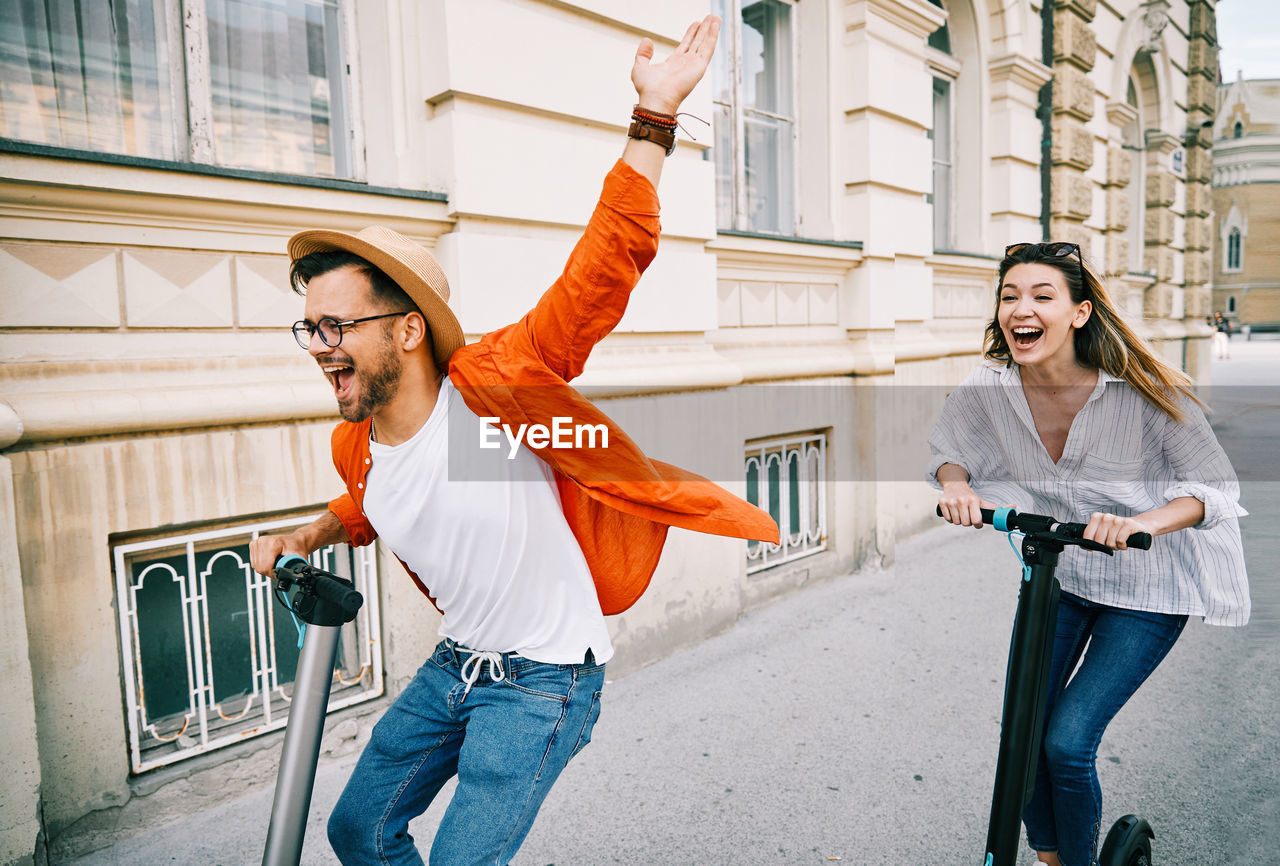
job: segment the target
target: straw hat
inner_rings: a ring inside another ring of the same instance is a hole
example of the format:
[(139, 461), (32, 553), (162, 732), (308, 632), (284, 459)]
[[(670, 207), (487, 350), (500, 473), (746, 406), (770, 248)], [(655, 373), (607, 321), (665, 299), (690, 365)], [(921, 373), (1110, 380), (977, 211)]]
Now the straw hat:
[(404, 235), (383, 226), (370, 226), (356, 234), (324, 229), (301, 231), (288, 241), (288, 253), (292, 262), (316, 252), (340, 250), (352, 253), (366, 260), (384, 272), (409, 295), (423, 315), (431, 332), (435, 360), (438, 366), (445, 367), (454, 351), (464, 346), (465, 340), (461, 326), (448, 304), (450, 290), (445, 274), (429, 251)]

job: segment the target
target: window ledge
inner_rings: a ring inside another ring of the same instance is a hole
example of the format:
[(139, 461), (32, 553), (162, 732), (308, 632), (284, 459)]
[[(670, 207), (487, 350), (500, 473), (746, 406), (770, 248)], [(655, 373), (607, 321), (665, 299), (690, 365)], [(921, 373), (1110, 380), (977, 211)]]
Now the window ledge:
[(197, 163), (164, 160), (59, 147), (4, 138), (0, 138), (0, 153), (12, 153), (164, 171), (262, 182), (292, 186), (305, 186), (385, 196), (442, 202), (447, 202), (447, 195), (439, 192), (375, 186), (347, 179), (278, 173)]

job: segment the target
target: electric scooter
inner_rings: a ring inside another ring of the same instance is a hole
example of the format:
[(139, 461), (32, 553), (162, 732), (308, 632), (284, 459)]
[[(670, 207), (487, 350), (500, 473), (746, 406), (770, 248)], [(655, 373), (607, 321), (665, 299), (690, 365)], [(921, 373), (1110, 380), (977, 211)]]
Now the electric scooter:
[[(1043, 729), (1060, 587), (1055, 575), (1059, 554), (1069, 545), (1113, 556), (1114, 549), (1082, 537), (1086, 524), (1059, 522), (1051, 517), (1023, 513), (1004, 507), (981, 510), (983, 520), (1002, 532), (1022, 532), (1021, 555), (1023, 573), (1012, 637), (984, 866), (1015, 866), (1021, 831), (1021, 813), (1032, 797)], [(1100, 866), (1150, 866), (1153, 831), (1147, 821), (1131, 814), (1117, 820), (1106, 837), (1098, 862)], [(1150, 549), (1151, 535), (1137, 532), (1125, 541), (1130, 549)]]
[(353, 620), (365, 600), (350, 581), (313, 567), (302, 556), (285, 555), (276, 562), (274, 591), (278, 601), (307, 626), (302, 626), (302, 644), (263, 859), (263, 866), (297, 866), (300, 860), (324, 724), (342, 625)]

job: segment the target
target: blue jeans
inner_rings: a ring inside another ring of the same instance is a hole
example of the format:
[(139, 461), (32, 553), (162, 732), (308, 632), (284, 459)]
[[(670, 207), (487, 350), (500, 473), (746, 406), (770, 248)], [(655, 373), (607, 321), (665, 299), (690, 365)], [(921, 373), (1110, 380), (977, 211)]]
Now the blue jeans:
[(1061, 596), (1050, 673), (1045, 730), (1032, 799), (1022, 813), (1030, 847), (1037, 851), (1056, 851), (1063, 866), (1094, 866), (1101, 819), (1101, 792), (1096, 769), (1097, 750), (1106, 726), (1172, 648), (1187, 622), (1187, 616), (1127, 610), (1094, 603), (1064, 592)]
[(551, 665), (508, 654), (502, 656), (503, 679), (496, 681), (490, 664), (480, 664), (480, 676), (468, 692), (461, 668), (470, 656), (444, 640), (379, 721), (327, 824), (329, 841), (342, 864), (423, 864), (407, 823), (425, 811), (447, 780), (456, 774), (459, 783), (431, 844), (431, 866), (472, 866), (508, 863), (522, 844), (548, 791), (564, 767), (589, 741), (599, 713), (605, 671), (588, 652), (585, 665)]

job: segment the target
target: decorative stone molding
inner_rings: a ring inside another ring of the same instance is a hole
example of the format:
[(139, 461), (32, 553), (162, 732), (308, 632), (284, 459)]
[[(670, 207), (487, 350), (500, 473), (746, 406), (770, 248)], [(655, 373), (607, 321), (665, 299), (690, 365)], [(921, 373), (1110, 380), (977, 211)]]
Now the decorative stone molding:
[(1107, 189), (1106, 196), (1106, 226), (1108, 231), (1122, 231), (1128, 227), (1131, 219), (1129, 198), (1126, 192), (1121, 188)]
[(1171, 133), (1153, 129), (1146, 132), (1145, 138), (1146, 150), (1155, 151), (1166, 156), (1184, 144), (1181, 138)]
[(1052, 240), (1070, 242), (1079, 244), (1083, 250), (1087, 251), (1091, 249), (1093, 232), (1079, 220), (1055, 215), (1050, 222), (1050, 236)]
[(1145, 243), (1149, 246), (1154, 245), (1166, 245), (1172, 242), (1174, 233), (1175, 219), (1172, 211), (1164, 207), (1154, 207), (1147, 210), (1145, 215), (1144, 234)]
[(1187, 216), (1195, 216), (1208, 217), (1213, 208), (1212, 197), (1212, 190), (1208, 185), (1201, 183), (1187, 184), (1185, 212)]
[(1087, 72), (1095, 66), (1097, 51), (1096, 36), (1089, 24), (1071, 11), (1059, 11), (1055, 13), (1054, 34), (1054, 57), (1055, 69), (1060, 62), (1070, 63)]
[(866, 2), (849, 6), (849, 11), (855, 14), (860, 10), (862, 14), (847, 23), (846, 29), (853, 30), (866, 26), (866, 19), (872, 15), (883, 19), (909, 33), (912, 37), (923, 40), (945, 23), (947, 14), (944, 10), (925, 0), (866, 0)]
[(1021, 87), (1027, 91), (1038, 92), (1041, 87), (1054, 76), (1054, 71), (1042, 63), (1020, 54), (1009, 54), (991, 60), (988, 65), (988, 69), (993, 88), (999, 88), (1001, 84)]
[(1086, 220), (1092, 213), (1092, 202), (1093, 182), (1077, 170), (1066, 166), (1062, 166), (1052, 169), (1051, 188), (1051, 212), (1055, 215), (1065, 216)]
[(1210, 254), (1206, 251), (1198, 250), (1184, 253), (1184, 281), (1189, 286), (1207, 284), (1212, 277), (1212, 266)]
[(1091, 23), (1096, 14), (1097, 0), (1056, 0), (1055, 5), (1055, 10), (1072, 10), (1084, 20)]
[[(1187, 84), (1188, 88), (1188, 109), (1196, 108), (1208, 110), (1212, 110), (1216, 90), (1216, 86), (1212, 80), (1199, 72), (1194, 72), (1189, 75)], [(1204, 43), (1193, 43), (1193, 49)]]
[(1197, 145), (1187, 147), (1186, 172), (1188, 182), (1208, 183), (1211, 181), (1213, 164), (1212, 149), (1201, 147)]
[(1086, 171), (1092, 166), (1094, 157), (1093, 137), (1087, 128), (1077, 120), (1067, 115), (1053, 118), (1052, 125), (1052, 159), (1054, 165), (1068, 165)]
[(1213, 76), (1218, 66), (1218, 46), (1210, 41), (1202, 39), (1193, 39), (1189, 46), (1189, 74), (1199, 74), (1205, 76)]
[(1122, 274), (1128, 272), (1130, 247), (1128, 237), (1122, 233), (1112, 232), (1106, 235), (1106, 274), (1111, 275)]
[(1211, 247), (1212, 239), (1212, 222), (1208, 217), (1204, 216), (1187, 217), (1185, 224), (1186, 230), (1186, 248), (1188, 252), (1198, 250), (1207, 250)]
[(1123, 128), (1138, 118), (1138, 112), (1136, 108), (1123, 101), (1112, 100), (1106, 103), (1106, 110), (1108, 119), (1113, 125)]
[(1067, 65), (1055, 68), (1055, 78), (1053, 90), (1053, 110), (1055, 114), (1069, 114), (1085, 121), (1089, 120), (1094, 116), (1096, 91), (1093, 82), (1087, 74), (1072, 66)]
[(1146, 203), (1148, 207), (1168, 207), (1172, 205), (1175, 199), (1177, 178), (1169, 171), (1153, 171), (1148, 174), (1146, 181)]
[(1216, 42), (1216, 14), (1214, 8), (1202, 0), (1189, 0), (1190, 10), (1190, 23), (1189, 36), (1193, 39), (1202, 38)]
[(1107, 150), (1107, 164), (1106, 185), (1113, 187), (1127, 187), (1131, 180), (1132, 170), (1132, 162), (1128, 152), (1118, 145), (1110, 145)]
[[(1158, 283), (1167, 283), (1172, 279), (1174, 263), (1174, 251), (1168, 247), (1160, 246), (1148, 246), (1144, 252), (1144, 270), (1150, 273), (1155, 273)], [(1157, 315), (1162, 316), (1167, 315), (1167, 311), (1152, 314), (1149, 310), (1147, 315)]]
[(1142, 42), (1140, 51), (1150, 54), (1158, 52), (1162, 44), (1162, 34), (1169, 21), (1169, 0), (1148, 0), (1143, 4), (1142, 35)]

